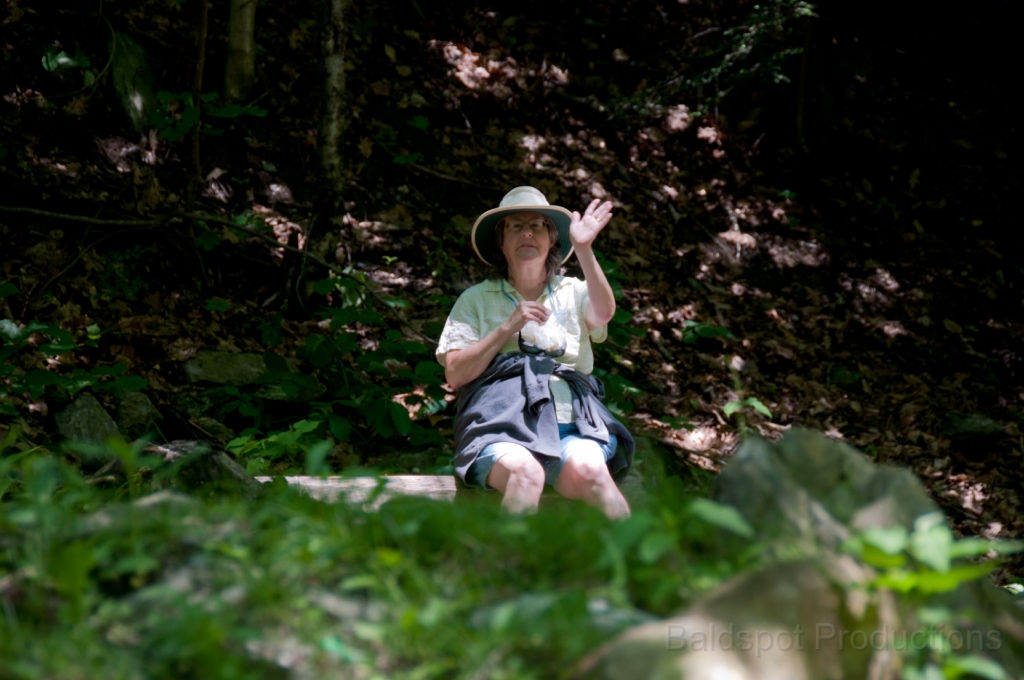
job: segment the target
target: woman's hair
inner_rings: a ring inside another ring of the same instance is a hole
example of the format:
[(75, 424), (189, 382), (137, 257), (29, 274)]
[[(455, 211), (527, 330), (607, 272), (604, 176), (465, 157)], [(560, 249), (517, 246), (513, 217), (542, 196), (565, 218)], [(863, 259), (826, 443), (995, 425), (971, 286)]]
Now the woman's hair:
[[(545, 273), (548, 280), (552, 280), (556, 275), (560, 274), (565, 270), (562, 266), (562, 250), (558, 243), (559, 234), (552, 220), (546, 216), (541, 215), (547, 227), (551, 243), (545, 262)], [(494, 242), (497, 247), (491, 267), (491, 271), (488, 278), (499, 280), (509, 278), (508, 264), (501, 249), (505, 227), (505, 218), (503, 218), (494, 226)]]

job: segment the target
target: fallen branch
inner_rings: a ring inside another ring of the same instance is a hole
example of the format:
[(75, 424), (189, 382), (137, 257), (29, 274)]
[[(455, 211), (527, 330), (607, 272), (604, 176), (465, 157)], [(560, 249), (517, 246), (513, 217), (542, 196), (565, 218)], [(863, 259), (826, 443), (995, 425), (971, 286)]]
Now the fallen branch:
[(167, 216), (163, 218), (149, 219), (144, 220), (140, 219), (128, 220), (104, 219), (57, 213), (29, 208), (0, 206), (0, 212), (5, 212), (19, 214), (26, 214), (75, 222), (111, 226), (159, 226), (169, 220), (173, 216)]
[(20, 214), (28, 214), (60, 220), (110, 226), (147, 226), (156, 227), (165, 225), (171, 221), (187, 219), (199, 220), (210, 223), (221, 224), (243, 231), (285, 250), (297, 253), (319, 264), (338, 276), (357, 282), (378, 303), (386, 308), (398, 321), (402, 326), (429, 344), (436, 345), (438, 341), (425, 335), (413, 327), (404, 316), (377, 294), (368, 283), (315, 255), (304, 250), (287, 244), (283, 244), (274, 237), (247, 225), (241, 225), (229, 219), (220, 216), (201, 213), (183, 212), (166, 214), (147, 220), (105, 220), (27, 208), (0, 206), (0, 212)]

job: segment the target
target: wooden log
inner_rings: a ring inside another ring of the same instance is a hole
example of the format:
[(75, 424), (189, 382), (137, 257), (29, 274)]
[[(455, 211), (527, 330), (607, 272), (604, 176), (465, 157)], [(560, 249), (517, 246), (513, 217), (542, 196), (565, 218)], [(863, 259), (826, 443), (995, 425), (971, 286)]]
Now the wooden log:
[[(475, 492), (456, 482), (456, 477), (451, 475), (389, 475), (380, 477), (327, 477), (289, 476), (284, 478), (289, 485), (297, 487), (314, 498), (328, 502), (343, 500), (352, 503), (365, 503), (372, 495), (376, 489), (380, 480), (384, 481), (384, 487), (374, 505), (378, 505), (397, 495), (407, 495), (425, 497), (449, 502), (453, 502), (457, 495), (475, 494)], [(267, 483), (273, 481), (274, 477), (262, 476), (255, 479), (260, 482)]]
[[(366, 508), (375, 510), (386, 501), (399, 495), (418, 496), (449, 502), (472, 498), (491, 498), (499, 504), (503, 494), (466, 487), (455, 475), (385, 475), (380, 477), (330, 477), (286, 476), (284, 481), (317, 499), (328, 502), (343, 500), (350, 503), (366, 504), (376, 489), (379, 480), (383, 480), (384, 486), (380, 493)], [(541, 501), (542, 507), (572, 502), (546, 486)], [(258, 482), (268, 483), (277, 478), (268, 476), (255, 477)]]

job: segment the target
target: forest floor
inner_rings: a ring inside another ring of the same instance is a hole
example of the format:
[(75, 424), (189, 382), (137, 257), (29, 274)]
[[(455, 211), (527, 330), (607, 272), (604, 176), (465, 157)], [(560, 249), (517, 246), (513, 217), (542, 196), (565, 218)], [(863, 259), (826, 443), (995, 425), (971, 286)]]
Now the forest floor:
[[(345, 145), (351, 190), (339, 215), (318, 208), (316, 138), (320, 76), (315, 4), (286, 1), (259, 7), (260, 84), (252, 99), (267, 114), (212, 119), (201, 151), (205, 181), (197, 209), (227, 217), (263, 216), (283, 244), (327, 243), (326, 257), (360, 274), (410, 322), (407, 339), (436, 338), (457, 294), (486, 275), (467, 242), (472, 221), (513, 186), (530, 184), (544, 191), (550, 202), (580, 211), (593, 198), (613, 200), (617, 215), (596, 244), (621, 286), (620, 307), (631, 316), (596, 357), (617, 407), (632, 428), (670, 444), (681, 466), (717, 471), (739, 442), (737, 424), (725, 405), (755, 397), (772, 415), (744, 408), (750, 428), (771, 439), (793, 425), (818, 429), (865, 451), (878, 462), (912, 468), (949, 515), (959, 536), (1024, 537), (1024, 471), (1023, 271), (1003, 243), (1019, 171), (1011, 167), (1003, 96), (960, 80), (916, 75), (931, 53), (902, 44), (857, 42), (839, 18), (822, 18), (805, 34), (810, 57), (789, 60), (790, 85), (742, 84), (713, 110), (682, 94), (667, 102), (650, 93), (676, 75), (678, 64), (665, 56), (699, 32), (686, 11), (599, 7), (585, 24), (569, 7), (543, 24), (501, 11), (447, 10), (381, 3), (353, 8), (347, 87), (351, 118)], [(180, 365), (201, 348), (301, 356), (306, 337), (324, 327), (315, 310), (339, 300), (307, 289), (326, 273), (266, 242), (212, 226), (190, 237), (183, 228), (91, 224), (0, 211), (2, 279), (19, 290), (0, 301), (0, 316), (18, 322), (56, 323), (81, 338), (94, 325), (108, 333), (58, 358), (18, 354), (19, 368), (64, 371), (122, 363), (148, 381), (147, 392), (162, 410), (174, 410), (174, 396), (187, 382)], [(68, 2), (55, 9), (21, 0), (5, 20), (0, 204), (118, 221), (180, 210), (191, 165), (188, 140), (140, 148), (103, 68), (109, 32), (104, 21)], [(162, 92), (187, 92), (191, 85), (197, 19), (189, 3), (148, 2), (109, 20), (144, 46)], [(400, 435), (381, 441), (368, 424), (356, 424), (351, 443), (333, 464), (410, 470), (424, 459)], [(46, 400), (9, 397), (28, 441), (47, 442), (54, 414)], [(47, 73), (38, 56), (48, 46), (88, 57), (98, 80), (81, 90), (83, 65)], [(210, 42), (208, 91), (216, 91), (224, 57), (223, 37)], [(385, 327), (353, 324), (363, 351), (377, 347)], [(451, 409), (418, 420), (449, 437)], [(644, 30), (613, 39), (615, 24), (628, 20)], [(211, 13), (210, 36), (224, 36), (226, 16)], [(560, 27), (571, 23), (580, 31), (557, 48)], [(1019, 558), (1001, 576), (1022, 575)], [(182, 420), (180, 436), (202, 437)]]

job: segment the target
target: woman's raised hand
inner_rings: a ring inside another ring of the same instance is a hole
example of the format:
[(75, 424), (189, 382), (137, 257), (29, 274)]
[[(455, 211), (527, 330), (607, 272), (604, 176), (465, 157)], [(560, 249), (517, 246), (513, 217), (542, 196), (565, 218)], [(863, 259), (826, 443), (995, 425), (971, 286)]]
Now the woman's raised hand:
[(528, 321), (534, 321), (542, 325), (547, 319), (549, 315), (549, 310), (539, 303), (534, 301), (521, 301), (515, 310), (505, 322), (504, 325), (510, 335), (517, 333), (523, 328)]
[(612, 217), (612, 203), (608, 201), (601, 203), (599, 199), (594, 199), (581, 216), (578, 212), (573, 211), (569, 230), (572, 243), (577, 248), (591, 245), (600, 231), (608, 224)]

